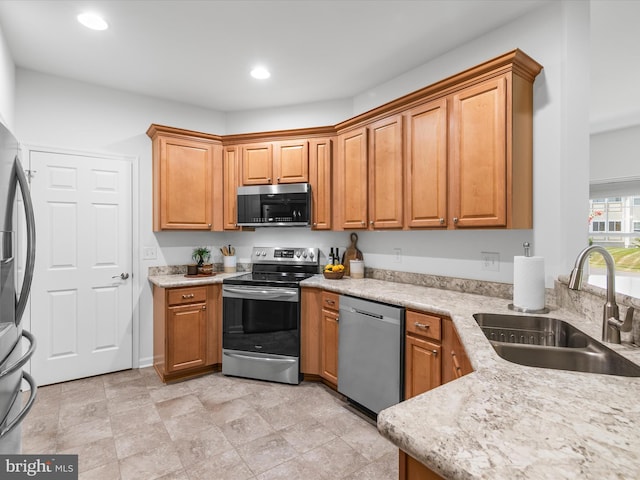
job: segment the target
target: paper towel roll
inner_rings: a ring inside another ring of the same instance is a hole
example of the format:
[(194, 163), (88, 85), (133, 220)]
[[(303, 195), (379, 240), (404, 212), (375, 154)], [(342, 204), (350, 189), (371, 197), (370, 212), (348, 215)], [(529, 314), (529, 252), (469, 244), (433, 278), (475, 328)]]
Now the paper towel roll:
[(520, 256), (514, 256), (514, 273), (513, 302), (514, 306), (522, 309), (533, 310), (539, 310), (545, 308), (545, 299), (544, 258), (537, 256), (530, 257)]

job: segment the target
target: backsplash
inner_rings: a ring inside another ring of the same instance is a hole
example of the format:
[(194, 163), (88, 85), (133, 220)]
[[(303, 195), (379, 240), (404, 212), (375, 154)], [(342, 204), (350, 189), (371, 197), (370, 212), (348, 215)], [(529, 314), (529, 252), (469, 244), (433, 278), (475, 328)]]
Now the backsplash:
[[(148, 268), (148, 276), (164, 275), (185, 274), (187, 273), (187, 265), (171, 265), (167, 266), (154, 266)], [(237, 263), (236, 267), (238, 272), (247, 272), (251, 271), (251, 264), (245, 263)], [(223, 272), (224, 268), (223, 263), (214, 263), (213, 268), (215, 272)]]

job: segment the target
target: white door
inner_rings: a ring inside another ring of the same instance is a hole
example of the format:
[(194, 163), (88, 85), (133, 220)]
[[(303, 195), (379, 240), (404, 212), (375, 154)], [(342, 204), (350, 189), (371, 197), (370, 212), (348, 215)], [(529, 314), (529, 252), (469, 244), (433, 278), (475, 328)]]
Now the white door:
[(31, 150), (30, 154), (31, 190), (36, 222), (36, 260), (31, 297), (31, 330), (38, 342), (31, 364), (32, 374), (40, 386), (114, 371), (132, 368), (132, 281), (130, 277), (132, 262), (131, 162), (123, 159)]

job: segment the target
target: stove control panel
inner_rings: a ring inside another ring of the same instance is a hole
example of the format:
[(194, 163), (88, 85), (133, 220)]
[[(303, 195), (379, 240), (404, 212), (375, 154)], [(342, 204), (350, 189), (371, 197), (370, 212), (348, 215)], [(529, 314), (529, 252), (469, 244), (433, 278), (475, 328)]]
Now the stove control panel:
[(251, 263), (279, 263), (296, 264), (317, 265), (319, 261), (319, 249), (314, 247), (254, 247), (252, 252)]

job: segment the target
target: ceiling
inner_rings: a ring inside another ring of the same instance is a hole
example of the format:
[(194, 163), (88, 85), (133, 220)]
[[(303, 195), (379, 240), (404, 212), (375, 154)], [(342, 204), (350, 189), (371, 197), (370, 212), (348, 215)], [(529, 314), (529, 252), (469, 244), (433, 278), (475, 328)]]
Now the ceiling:
[[(291, 0), (287, 1), (201, 0), (116, 0), (102, 1), (0, 0), (0, 25), (17, 66), (108, 87), (228, 112), (317, 102), (352, 97), (414, 68), (509, 21), (547, 3), (552, 0), (408, 0)], [(635, 65), (626, 65), (630, 70), (637, 69), (639, 54), (630, 50), (640, 43), (640, 35), (632, 22), (640, 18), (640, 1), (595, 0), (592, 9), (592, 39), (594, 72), (612, 71), (611, 64), (618, 63), (619, 55), (634, 54)], [(610, 76), (596, 73), (592, 82), (594, 91), (592, 118), (605, 119), (616, 116), (611, 107), (630, 109), (628, 100), (615, 89), (621, 99), (613, 103), (598, 92), (611, 84)], [(100, 12), (111, 26), (102, 32), (90, 31), (76, 21), (76, 15), (85, 10)], [(259, 82), (247, 74), (255, 64), (265, 64), (273, 72), (270, 79)], [(625, 82), (638, 84), (638, 71), (625, 75)], [(615, 40), (617, 55), (610, 55)], [(607, 70), (596, 68), (601, 62)], [(615, 36), (609, 33), (615, 24)]]

